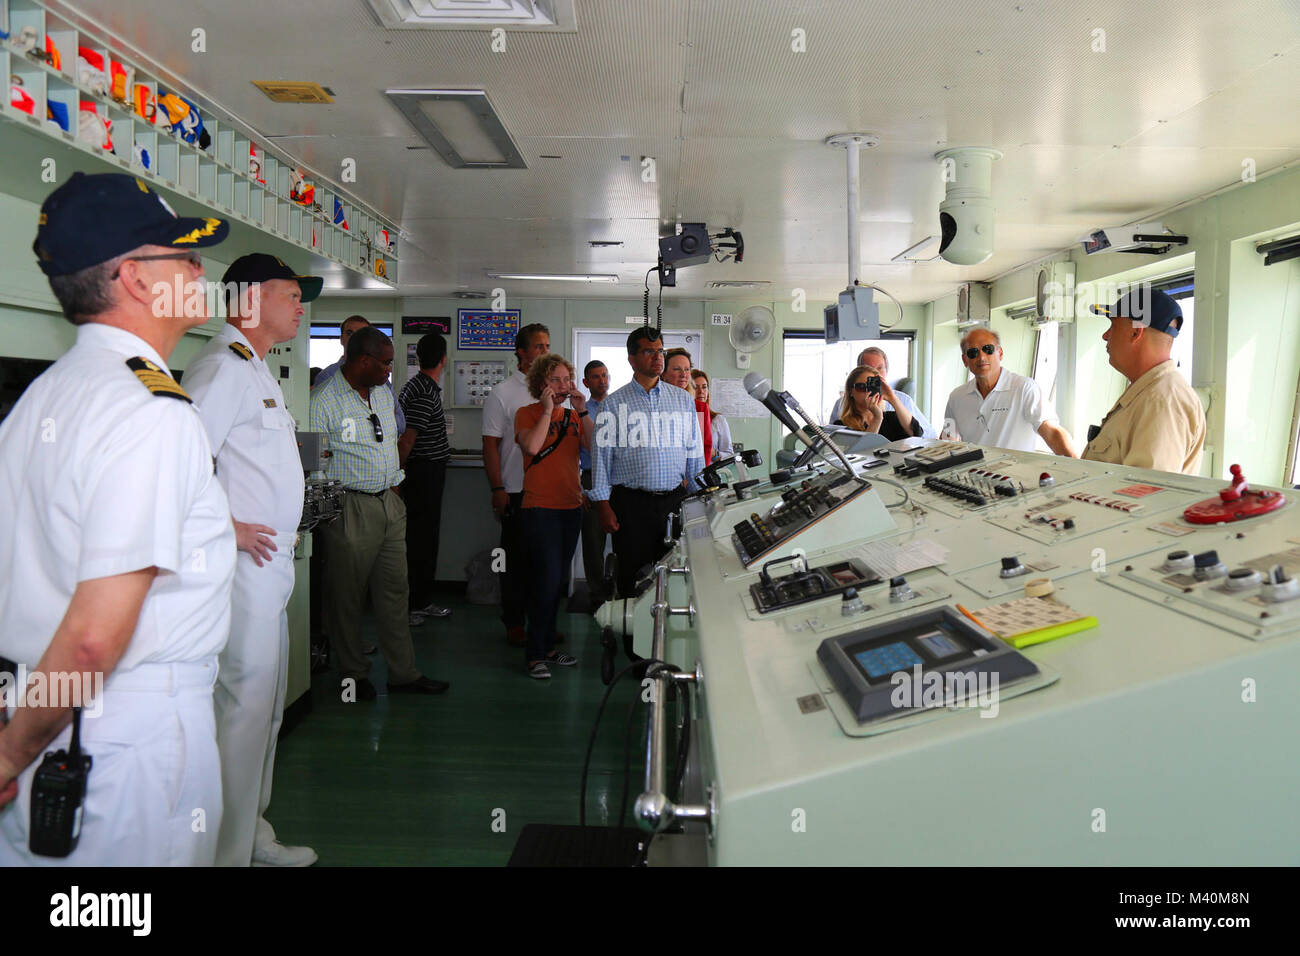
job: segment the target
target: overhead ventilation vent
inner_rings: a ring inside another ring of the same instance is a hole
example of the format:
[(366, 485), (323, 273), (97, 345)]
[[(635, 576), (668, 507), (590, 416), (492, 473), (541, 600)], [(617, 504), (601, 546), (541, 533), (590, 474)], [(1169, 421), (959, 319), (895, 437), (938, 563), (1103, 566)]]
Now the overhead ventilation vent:
[(766, 287), (771, 284), (769, 280), (718, 280), (705, 283), (707, 288), (712, 289), (761, 289)]
[(465, 300), (480, 300), (488, 298), (487, 293), (483, 292), (464, 290), (459, 290), (453, 293), (454, 298)]
[(483, 90), (391, 89), (384, 93), (421, 135), (452, 167), (482, 169), (528, 168), (523, 157)]
[(391, 29), (491, 30), (499, 27), (525, 31), (576, 32), (574, 0), (365, 0), (382, 25)]
[(275, 103), (315, 103), (330, 104), (334, 102), (332, 92), (318, 83), (282, 81), (252, 81), (254, 85), (263, 91)]

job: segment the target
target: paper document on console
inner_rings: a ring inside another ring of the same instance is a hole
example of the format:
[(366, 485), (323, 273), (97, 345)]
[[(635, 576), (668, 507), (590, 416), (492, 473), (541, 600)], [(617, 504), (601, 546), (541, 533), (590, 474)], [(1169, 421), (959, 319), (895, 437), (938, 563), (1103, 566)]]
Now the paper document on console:
[(860, 557), (884, 580), (918, 570), (943, 564), (946, 560), (949, 552), (947, 548), (931, 540), (916, 540), (901, 545), (886, 541), (873, 542), (859, 546), (851, 553)]

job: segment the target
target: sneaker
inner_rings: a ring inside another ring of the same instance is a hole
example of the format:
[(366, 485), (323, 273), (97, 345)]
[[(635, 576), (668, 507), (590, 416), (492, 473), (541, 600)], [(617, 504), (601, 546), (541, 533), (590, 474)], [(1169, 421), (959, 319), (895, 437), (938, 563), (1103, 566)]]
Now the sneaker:
[(557, 652), (547, 658), (547, 663), (560, 666), (572, 666), (578, 664), (578, 659), (574, 656), (560, 652)]
[(252, 867), (310, 867), (318, 861), (318, 854), (307, 846), (286, 846), (277, 841), (253, 848)]
[(424, 624), (427, 619), (427, 615), (421, 611), (411, 611), (408, 615), (408, 627), (418, 627)]
[(450, 616), (452, 612), (450, 608), (440, 606), (431, 603), (425, 607), (420, 609), (416, 612), (434, 618), (445, 618)]
[(521, 626), (516, 626), (507, 628), (507, 641), (510, 646), (521, 647), (527, 645), (527, 636), (525, 628)]
[(552, 675), (549, 668), (546, 663), (538, 661), (529, 665), (527, 672), (529, 677), (535, 679), (550, 679)]

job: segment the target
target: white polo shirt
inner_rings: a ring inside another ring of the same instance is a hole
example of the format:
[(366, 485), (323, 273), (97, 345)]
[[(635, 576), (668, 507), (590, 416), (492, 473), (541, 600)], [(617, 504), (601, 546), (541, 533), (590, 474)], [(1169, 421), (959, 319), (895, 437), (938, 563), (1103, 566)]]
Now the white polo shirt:
[(527, 376), (516, 368), (514, 373), (493, 388), (485, 402), (482, 415), (482, 435), (500, 438), (501, 478), (506, 491), (511, 494), (522, 493), (524, 471), (522, 451), (517, 443), (514, 430), (515, 414), (519, 409), (536, 401), (528, 391)]
[(193, 405), (185, 398), (153, 393), (127, 364), (128, 360), (148, 361), (143, 377), (165, 385), (166, 363), (143, 339), (116, 327), (94, 323), (78, 327), (76, 345), (31, 384), (0, 427), (0, 612), (0, 655), (30, 667), (36, 665), (53, 637), (79, 582), (155, 567), (160, 570), (145, 599), (134, 634), (116, 668), (118, 674), (143, 663), (201, 662), (217, 656), (227, 642), (236, 547), (228, 500), (216, 478), (210, 445)]
[(974, 378), (951, 392), (947, 404), (944, 418), (954, 420), (961, 439), (972, 443), (1013, 450), (1035, 451), (1045, 446), (1037, 432), (1044, 422), (1057, 422), (1058, 418), (1050, 401), (1043, 395), (1041, 387), (1031, 379), (1003, 368), (997, 383), (987, 397), (981, 397)]
[(298, 528), (302, 512), (305, 482), (295, 435), (295, 421), (286, 407), (282, 389), (263, 359), (258, 357), (244, 333), (227, 322), (190, 363), (184, 375), (184, 387), (193, 399), (217, 459), (217, 476), (229, 499), (232, 516), (241, 522), (263, 524), (283, 535), (292, 535)]

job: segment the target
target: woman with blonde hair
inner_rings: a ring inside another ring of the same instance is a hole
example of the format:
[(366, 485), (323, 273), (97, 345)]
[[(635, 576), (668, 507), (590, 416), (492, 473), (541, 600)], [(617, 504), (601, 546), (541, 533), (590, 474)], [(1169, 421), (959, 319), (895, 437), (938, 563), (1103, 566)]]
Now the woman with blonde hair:
[(701, 416), (701, 433), (705, 433), (703, 417), (707, 416), (712, 438), (713, 453), (711, 460), (733, 456), (734, 450), (727, 419), (711, 408), (711, 393), (709, 376), (701, 369), (693, 369), (691, 374), (694, 385), (697, 411)]
[(583, 495), (580, 481), (579, 448), (590, 448), (594, 428), (583, 394), (574, 387), (574, 366), (559, 354), (548, 353), (535, 359), (527, 374), (529, 392), (539, 400), (516, 411), (514, 429), (524, 460), (524, 481), (520, 517), (521, 529), (530, 557), (530, 579), (528, 584), (526, 670), (533, 679), (550, 678), (550, 665), (573, 666), (578, 658), (556, 651), (556, 616), (568, 586), (567, 575), (581, 528), (583, 511)]
[(869, 379), (876, 376), (876, 369), (860, 365), (853, 369), (847, 377), (839, 414), (831, 423), (864, 432), (879, 432), (884, 417), (883, 396), (878, 388), (873, 389)]

